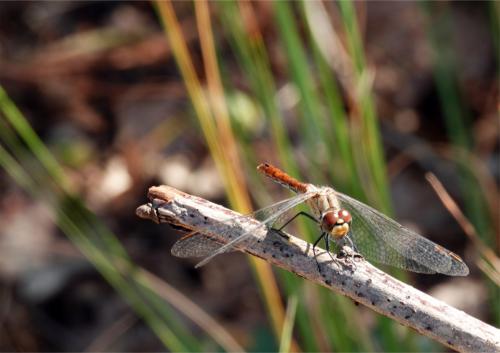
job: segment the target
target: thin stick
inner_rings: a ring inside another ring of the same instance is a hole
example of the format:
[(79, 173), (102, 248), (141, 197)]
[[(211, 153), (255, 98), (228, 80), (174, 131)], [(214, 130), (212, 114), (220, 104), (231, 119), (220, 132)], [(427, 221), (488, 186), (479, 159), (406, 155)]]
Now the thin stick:
[[(376, 268), (363, 259), (353, 258), (351, 256), (332, 258), (324, 252), (317, 251), (317, 259), (320, 265), (319, 272), (312, 250), (312, 245), (296, 237), (269, 229), (265, 234), (255, 234), (256, 241), (246, 241), (238, 244), (237, 249), (261, 258), (275, 265), (294, 273), (299, 276), (328, 288), (337, 293), (347, 296), (360, 303), (451, 348), (461, 352), (483, 352), (500, 351), (500, 330), (495, 328), (416, 289), (396, 279)], [(257, 220), (242, 221), (232, 225), (225, 225), (222, 221), (240, 214), (201, 198), (187, 194), (168, 186), (150, 187), (148, 196), (156, 206), (156, 212), (151, 203), (141, 206), (135, 211), (139, 217), (152, 220), (158, 223), (169, 223), (189, 230), (202, 229), (217, 223), (221, 233), (226, 234), (224, 227), (230, 227), (234, 230), (233, 237), (255, 227)], [(226, 239), (220, 234), (207, 234), (219, 243), (226, 243), (230, 241), (231, 233)]]

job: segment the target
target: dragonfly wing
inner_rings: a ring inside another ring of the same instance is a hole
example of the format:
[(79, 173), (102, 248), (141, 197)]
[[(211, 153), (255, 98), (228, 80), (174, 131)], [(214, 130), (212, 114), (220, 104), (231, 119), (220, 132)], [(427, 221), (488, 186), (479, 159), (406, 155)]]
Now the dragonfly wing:
[[(288, 199), (281, 201), (258, 210), (250, 214), (245, 215), (241, 215), (216, 223), (204, 228), (200, 228), (184, 236), (175, 243), (170, 252), (175, 256), (183, 258), (192, 257), (205, 257), (210, 255), (220, 249), (224, 244), (218, 241), (213, 237), (209, 236), (212, 232), (224, 237), (229, 233), (234, 232), (230, 225), (236, 225), (249, 219), (254, 218), (258, 220), (265, 220), (280, 210), (288, 208), (288, 205), (301, 201), (303, 198), (301, 194)], [(233, 250), (231, 249), (225, 249), (225, 253)]]
[(346, 208), (351, 214), (353, 218), (349, 235), (351, 237), (357, 248), (367, 260), (390, 265), (415, 272), (433, 274), (435, 271), (411, 259), (405, 257), (388, 245), (383, 238), (372, 235), (377, 231), (363, 216), (356, 208), (352, 207), (345, 202), (342, 206)]
[[(289, 213), (293, 208), (311, 198), (318, 193), (315, 191), (311, 191), (279, 202), (259, 210), (250, 215), (262, 221), (260, 223), (238, 236), (212, 253), (202, 261), (195, 266), (200, 267), (208, 263), (211, 259), (220, 254), (233, 249), (235, 246), (248, 238), (262, 226), (271, 227), (276, 221), (281, 219)], [(219, 234), (226, 235), (234, 232), (234, 230), (228, 228), (226, 232)], [(239, 216), (235, 219), (241, 218)]]
[(391, 265), (416, 272), (427, 273), (439, 273), (458, 276), (464, 276), (469, 273), (469, 269), (459, 256), (410, 230), (376, 210), (365, 204), (344, 194), (337, 192), (337, 196), (348, 211), (353, 215), (352, 228), (352, 239), (366, 257), (375, 261)]
[(215, 240), (204, 234), (196, 232), (191, 233), (186, 235), (180, 239), (172, 246), (171, 251), (172, 255), (182, 258), (197, 257), (205, 257), (209, 255), (215, 251), (223, 245), (223, 244)]
[(317, 191), (313, 191), (305, 193), (296, 195), (287, 199), (283, 200), (257, 210), (250, 214), (243, 217), (250, 217), (259, 220), (263, 223), (273, 223), (281, 219), (288, 211), (292, 209), (296, 206), (306, 201), (316, 195), (317, 195)]

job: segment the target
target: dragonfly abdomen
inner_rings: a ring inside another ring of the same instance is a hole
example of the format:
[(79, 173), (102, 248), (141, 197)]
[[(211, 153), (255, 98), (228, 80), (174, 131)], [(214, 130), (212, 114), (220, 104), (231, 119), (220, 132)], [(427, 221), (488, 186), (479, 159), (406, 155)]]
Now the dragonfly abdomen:
[(268, 177), (272, 179), (276, 182), (288, 188), (297, 193), (304, 193), (308, 191), (308, 184), (301, 182), (284, 172), (270, 164), (266, 163), (258, 165), (257, 169)]

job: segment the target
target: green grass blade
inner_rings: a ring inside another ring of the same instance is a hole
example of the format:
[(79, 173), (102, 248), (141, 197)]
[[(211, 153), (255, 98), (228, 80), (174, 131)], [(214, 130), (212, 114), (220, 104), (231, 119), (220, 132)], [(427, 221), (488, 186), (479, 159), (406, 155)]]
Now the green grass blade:
[(344, 27), (350, 56), (353, 62), (355, 77), (355, 85), (357, 105), (362, 122), (361, 133), (361, 140), (353, 142), (362, 146), (363, 153), (366, 157), (368, 168), (366, 171), (372, 178), (368, 181), (371, 185), (368, 190), (369, 196), (375, 196), (378, 208), (388, 214), (392, 213), (384, 154), (379, 130), (375, 104), (371, 91), (371, 85), (372, 75), (366, 64), (363, 45), (357, 21), (354, 3), (350, 1), (339, 1), (338, 4)]
[(38, 185), (31, 177), (32, 173), (28, 174), (18, 162), (0, 145), (0, 164), (5, 171), (28, 192), (34, 197), (44, 200), (55, 210), (57, 210), (57, 216), (54, 220), (65, 233), (111, 285), (122, 294), (124, 298), (136, 311), (141, 316), (149, 323), (151, 328), (158, 336), (165, 346), (171, 349), (184, 350), (190, 347), (194, 348), (195, 346), (187, 346), (179, 341), (179, 335), (172, 332), (162, 321), (153, 310), (143, 303), (130, 286), (129, 281), (118, 275), (116, 270), (110, 259), (110, 253), (102, 250), (89, 240), (86, 233), (82, 232), (83, 227), (73, 220), (80, 216), (75, 212), (79, 212), (73, 207), (69, 208), (65, 205), (58, 207), (54, 195), (44, 191), (43, 185)]
[[(39, 144), (43, 144), (5, 92), (0, 88), (1, 97), (0, 102), (0, 110), (3, 115), (8, 117), (9, 122), (14, 122), (13, 127), (29, 149), (28, 152), (13, 133), (12, 129), (2, 129), (0, 136), (1, 140), (9, 146), (12, 154), (0, 145), (0, 164), (15, 181), (34, 197), (43, 200), (56, 212), (57, 216), (54, 220), (59, 226), (104, 277), (124, 298), (140, 316), (144, 319), (166, 347), (174, 351), (199, 350), (200, 345), (191, 337), (186, 328), (179, 324), (176, 315), (167, 303), (149, 289), (139, 285), (130, 276), (134, 271), (135, 266), (130, 262), (125, 250), (116, 238), (83, 204), (79, 199), (69, 195), (60, 186), (58, 182), (64, 175), (61, 168), (45, 146), (36, 155), (32, 148), (39, 148)], [(31, 152), (38, 158), (42, 156), (44, 163), (36, 164), (32, 162), (26, 164), (28, 169), (19, 164), (29, 158)], [(126, 264), (127, 275), (123, 275), (118, 268), (118, 264)], [(1, 120), (3, 127), (7, 127), (5, 120)]]
[[(311, 22), (319, 19), (312, 15), (318, 16), (319, 13), (326, 17), (326, 12), (321, 2), (303, 2), (301, 8), (304, 22), (308, 24), (308, 32), (312, 48), (311, 52), (318, 71), (318, 75), (324, 97), (324, 101), (327, 108), (326, 113), (330, 119), (330, 127), (328, 131), (330, 136), (327, 135), (327, 140), (331, 141), (330, 154), (328, 157), (330, 169), (330, 177), (334, 184), (338, 189), (356, 197), (364, 199), (364, 197), (358, 175), (351, 146), (351, 142), (347, 115), (345, 111), (339, 87), (335, 79), (335, 72), (331, 69), (320, 51), (318, 44), (313, 34), (315, 23)], [(326, 23), (329, 19), (325, 18), (320, 19)], [(321, 23), (320, 26), (325, 24)]]
[(291, 343), (293, 330), (293, 326), (295, 319), (296, 311), (298, 303), (298, 297), (295, 295), (293, 295), (288, 298), (288, 302), (285, 319), (283, 327), (281, 339), (280, 343), (279, 352), (282, 353), (290, 352)]
[(317, 152), (322, 148), (322, 143), (327, 140), (323, 134), (328, 132), (324, 125), (317, 122), (324, 121), (320, 103), (316, 96), (315, 87), (311, 75), (309, 64), (296, 29), (296, 25), (292, 13), (291, 7), (292, 3), (284, 1), (273, 1), (276, 22), (284, 47), (291, 77), (295, 86), (298, 90), (300, 99), (298, 104), (301, 112), (299, 121), (305, 148), (308, 152), (309, 164), (312, 168), (319, 163), (316, 156), (321, 157), (325, 155)]
[(0, 88), (0, 104), (3, 114), (35, 155), (58, 184), (66, 186), (66, 182), (62, 168), (60, 166), (37, 135), (30, 127), (28, 122), (23, 118), (21, 113), (13, 102), (9, 98), (1, 85)]
[(230, 0), (217, 3), (217, 7), (221, 12), (220, 19), (229, 37), (228, 38), (250, 85), (252, 93), (256, 98), (263, 110), (265, 118), (269, 120), (273, 141), (276, 146), (278, 155), (283, 167), (288, 171), (294, 175), (299, 175), (296, 161), (291, 152), (292, 150), (291, 143), (284, 125), (284, 119), (276, 103), (276, 85), (274, 81), (266, 51), (261, 36), (255, 33), (249, 33), (243, 26), (242, 16), (241, 11), (249, 11), (250, 3), (237, 3), (234, 1)]

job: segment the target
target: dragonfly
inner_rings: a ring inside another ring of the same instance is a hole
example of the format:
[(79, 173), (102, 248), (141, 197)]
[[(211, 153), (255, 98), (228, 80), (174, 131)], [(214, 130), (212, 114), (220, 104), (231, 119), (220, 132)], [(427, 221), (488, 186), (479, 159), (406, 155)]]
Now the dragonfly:
[[(370, 261), (393, 266), (406, 270), (419, 273), (432, 274), (438, 273), (453, 276), (466, 276), (469, 272), (468, 267), (459, 256), (411, 230), (373, 208), (328, 186), (319, 186), (299, 181), (278, 168), (268, 163), (263, 163), (256, 168), (269, 178), (296, 193), (293, 197), (278, 202), (249, 214), (229, 219), (222, 222), (228, 225), (251, 219), (261, 221), (225, 244), (217, 242), (209, 234), (217, 231), (218, 225), (204, 229), (197, 229), (178, 240), (171, 249), (173, 255), (179, 257), (205, 257), (196, 267), (203, 266), (216, 256), (234, 250), (237, 245), (244, 241), (248, 241), (256, 230), (264, 226), (269, 229), (286, 218), (289, 218), (278, 230), (282, 229), (300, 214), (306, 216), (318, 224), (321, 234), (313, 246), (313, 253), (316, 260), (316, 247), (320, 240), (324, 240), (327, 252), (331, 255), (330, 250), (331, 241), (337, 245), (347, 245)], [(308, 205), (312, 213), (296, 212), (294, 207), (304, 203)], [(226, 234), (220, 234), (224, 237), (232, 231), (230, 226), (225, 228)], [(290, 218), (293, 210), (296, 214)]]

